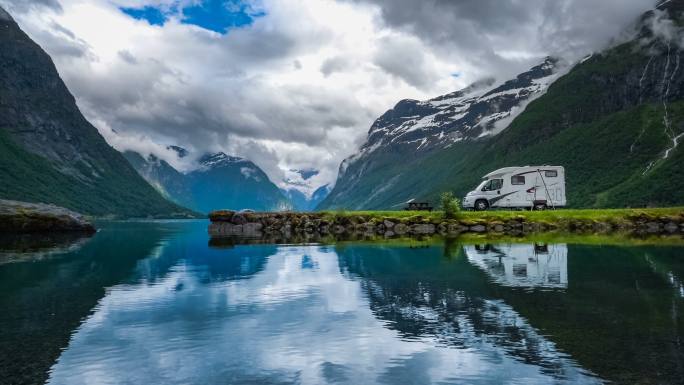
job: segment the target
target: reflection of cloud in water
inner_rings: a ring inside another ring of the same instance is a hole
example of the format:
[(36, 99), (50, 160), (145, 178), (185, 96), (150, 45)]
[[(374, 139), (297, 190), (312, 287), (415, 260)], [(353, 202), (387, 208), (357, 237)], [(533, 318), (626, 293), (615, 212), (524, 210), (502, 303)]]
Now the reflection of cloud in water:
[(506, 286), (532, 288), (538, 287), (547, 288), (567, 288), (568, 283), (567, 260), (567, 244), (499, 244), (495, 245), (485, 244), (486, 245), (464, 246), (465, 252), (469, 261), (487, 273), (496, 283)]
[[(473, 342), (461, 349), (452, 348), (431, 334), (407, 340), (371, 312), (368, 299), (359, 281), (341, 274), (337, 255), (331, 247), (280, 247), (268, 259), (264, 267), (249, 278), (207, 282), (202, 279), (211, 267), (204, 264), (178, 263), (153, 284), (123, 285), (112, 288), (91, 317), (78, 329), (66, 350), (52, 369), (50, 384), (161, 383), (257, 383), (261, 384), (290, 383), (313, 384), (334, 383), (365, 384), (490, 382), (495, 383), (538, 383), (561, 382), (548, 371), (514, 358), (487, 336), (468, 336), (469, 331), (465, 320), (457, 335)], [(553, 344), (535, 333), (510, 307), (500, 301), (486, 301), (482, 316), (498, 318), (504, 327), (524, 330), (540, 346), (539, 350), (557, 365), (569, 383), (597, 382), (585, 375), (554, 349)], [(427, 317), (439, 317), (432, 308), (419, 309)], [(444, 336), (449, 334), (448, 323), (444, 323)]]

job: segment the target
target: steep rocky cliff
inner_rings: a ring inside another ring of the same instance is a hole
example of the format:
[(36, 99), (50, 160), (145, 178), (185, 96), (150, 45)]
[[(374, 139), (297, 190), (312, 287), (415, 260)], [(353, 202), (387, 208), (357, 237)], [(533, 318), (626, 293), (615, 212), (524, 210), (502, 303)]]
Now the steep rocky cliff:
[(0, 198), (57, 204), (87, 214), (131, 217), (154, 216), (181, 216), (192, 215), (189, 211), (166, 200), (138, 175), (121, 154), (109, 146), (97, 130), (81, 114), (72, 96), (60, 78), (50, 57), (22, 31), (8, 13), (0, 9)]

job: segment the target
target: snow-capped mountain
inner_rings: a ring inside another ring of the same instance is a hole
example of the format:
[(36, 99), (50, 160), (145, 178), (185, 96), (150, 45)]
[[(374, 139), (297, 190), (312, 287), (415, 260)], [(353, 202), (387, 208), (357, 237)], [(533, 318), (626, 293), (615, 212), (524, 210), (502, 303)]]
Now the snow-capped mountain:
[(425, 101), (420, 101), (408, 99), (400, 101), (395, 107), (378, 118), (370, 128), (367, 141), (361, 149), (361, 153), (369, 153), (384, 146), (402, 146), (403, 150), (427, 151), (436, 147), (444, 147), (459, 141), (495, 135), (505, 128), (510, 121), (521, 112), (529, 101), (542, 94), (558, 76), (560, 67), (558, 59), (547, 58), (541, 64), (494, 88), (495, 79), (487, 79), (477, 82), (462, 90)]
[(290, 200), (292, 210), (299, 211), (313, 211), (327, 195), (330, 190), (329, 185), (321, 180), (319, 169), (310, 168), (295, 168), (287, 170), (280, 184), (282, 193)]
[[(321, 208), (335, 207), (345, 201), (344, 195), (349, 194), (355, 195), (354, 191), (363, 178), (363, 174), (384, 162), (387, 158), (401, 154), (401, 161), (409, 162), (413, 159), (426, 156), (434, 151), (446, 149), (457, 143), (478, 140), (495, 136), (505, 129), (510, 122), (525, 109), (527, 104), (544, 93), (547, 89), (562, 73), (566, 66), (557, 59), (548, 57), (538, 65), (512, 79), (497, 85), (494, 79), (485, 79), (472, 84), (464, 89), (424, 101), (408, 99), (402, 100), (376, 120), (370, 128), (366, 142), (362, 146), (359, 152), (344, 160), (340, 167), (337, 183), (329, 198), (322, 203)], [(382, 192), (375, 191), (365, 198), (370, 201)], [(395, 183), (394, 179), (397, 175), (392, 175), (383, 183)], [(364, 208), (365, 203), (361, 203), (350, 208)]]
[[(246, 159), (227, 155), (222, 152), (204, 155), (198, 159), (198, 168), (185, 174), (178, 171), (166, 162), (152, 155), (143, 156), (132, 151), (124, 154), (129, 161), (146, 180), (171, 200), (203, 213), (218, 209), (251, 209), (259, 211), (282, 210), (290, 207), (290, 203), (257, 165)], [(183, 152), (187, 156), (187, 152), (177, 151), (179, 157)]]
[(203, 156), (198, 160), (202, 171), (208, 171), (214, 168), (219, 167), (230, 165), (234, 165), (240, 163), (252, 163), (243, 158), (233, 156), (229, 156), (222, 152), (218, 152), (220, 153), (208, 154)]
[(577, 207), (606, 207), (684, 204), (684, 178), (679, 177), (684, 159), (684, 67), (684, 0), (668, 0), (643, 15), (611, 46), (576, 63), (570, 68), (550, 59), (500, 86), (489, 89), (491, 82), (481, 82), (458, 92), (423, 102), (404, 100), (377, 120), (370, 129), (368, 139), (359, 152), (342, 163), (335, 187), (319, 208), (374, 209), (400, 208), (410, 199), (427, 200), (437, 205), (439, 193), (452, 190), (459, 195), (469, 192), (485, 174), (500, 167), (531, 164), (559, 164), (566, 168), (569, 205)]

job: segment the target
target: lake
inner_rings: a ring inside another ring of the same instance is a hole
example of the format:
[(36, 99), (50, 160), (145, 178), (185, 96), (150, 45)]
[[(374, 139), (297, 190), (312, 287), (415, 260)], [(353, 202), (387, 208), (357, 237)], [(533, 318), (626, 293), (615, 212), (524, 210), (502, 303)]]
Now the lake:
[(682, 384), (684, 368), (684, 242), (667, 242), (657, 245), (629, 242), (629, 246), (595, 239), (565, 241), (513, 240), (409, 240), (286, 245), (209, 242), (206, 221), (102, 223), (100, 231), (91, 239), (0, 238), (0, 384), (550, 384), (641, 383)]

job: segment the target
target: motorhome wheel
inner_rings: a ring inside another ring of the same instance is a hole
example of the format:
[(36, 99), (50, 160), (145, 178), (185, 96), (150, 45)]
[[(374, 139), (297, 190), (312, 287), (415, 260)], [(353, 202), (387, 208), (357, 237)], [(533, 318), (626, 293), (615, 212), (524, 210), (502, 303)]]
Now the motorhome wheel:
[(487, 201), (482, 199), (481, 200), (477, 200), (474, 205), (476, 211), (484, 211), (488, 209), (489, 207), (489, 205)]

